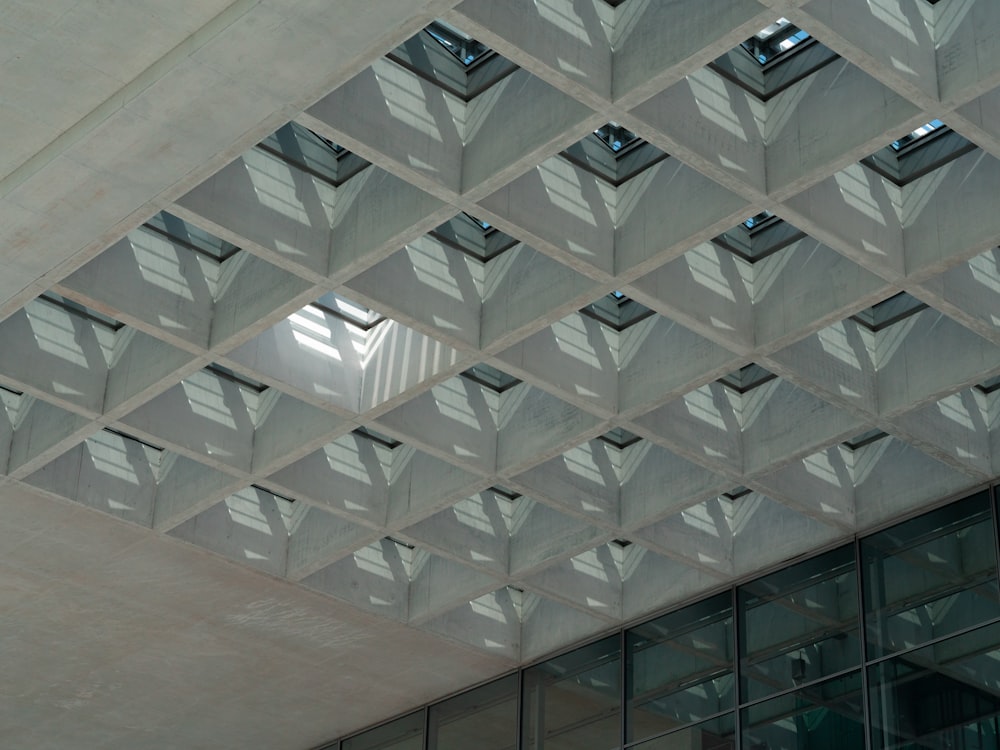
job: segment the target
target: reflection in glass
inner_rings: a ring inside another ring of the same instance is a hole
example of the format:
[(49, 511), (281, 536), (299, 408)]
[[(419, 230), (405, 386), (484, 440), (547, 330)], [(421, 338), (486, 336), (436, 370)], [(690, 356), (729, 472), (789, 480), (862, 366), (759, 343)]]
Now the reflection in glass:
[(605, 750), (620, 747), (621, 656), (619, 635), (615, 635), (528, 669), (524, 674), (524, 727), (523, 748), (534, 750), (578, 750), (582, 748)]
[(869, 676), (873, 748), (916, 750), (922, 748), (957, 750), (997, 750), (1000, 746), (1000, 625), (994, 624), (907, 653), (882, 662), (870, 668)]
[(418, 711), (362, 733), (342, 742), (342, 750), (420, 750), (423, 746), (423, 740), (425, 715), (424, 711)]
[(628, 667), (627, 728), (628, 742), (665, 732), (734, 707), (732, 596), (725, 593), (636, 627), (627, 632)]
[(648, 740), (632, 747), (643, 750), (724, 750), (736, 750), (735, 729), (735, 714), (729, 713), (710, 720), (695, 724), (659, 737)]
[(869, 658), (875, 658), (937, 638), (1000, 616), (1000, 599), (997, 586), (994, 536), (988, 493), (984, 492), (861, 540)]
[(428, 732), (428, 747), (438, 750), (465, 750), (470, 747), (479, 750), (514, 750), (516, 739), (517, 711), (517, 675), (511, 675), (438, 704), (430, 708)]
[(751, 706), (742, 712), (742, 747), (775, 750), (836, 750), (859, 749), (864, 747), (863, 699), (861, 673), (857, 671), (828, 681), (812, 685)]
[(740, 614), (742, 701), (751, 701), (859, 666), (861, 656), (858, 635), (858, 597), (854, 548), (849, 545), (751, 582), (739, 589)]

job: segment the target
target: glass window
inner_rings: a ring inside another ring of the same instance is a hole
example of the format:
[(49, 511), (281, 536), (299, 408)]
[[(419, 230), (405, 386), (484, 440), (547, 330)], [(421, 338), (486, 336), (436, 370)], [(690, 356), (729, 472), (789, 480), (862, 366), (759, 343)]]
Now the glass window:
[(342, 742), (342, 750), (421, 750), (423, 746), (425, 715), (425, 711), (418, 711), (362, 733)]
[[(733, 668), (733, 623), (731, 594), (727, 592), (639, 626), (626, 633), (628, 659), (627, 738), (631, 741), (659, 734), (733, 708), (735, 699)], [(667, 744), (655, 747), (672, 747)]]
[(919, 748), (952, 748), (956, 750), (996, 750), (1000, 743), (1000, 625), (994, 624), (892, 658), (870, 667), (869, 680), (873, 748), (903, 748), (915, 750)]
[(735, 713), (729, 713), (678, 730), (631, 746), (632, 750), (735, 750), (737, 746), (735, 740)]
[(995, 543), (988, 491), (890, 528), (861, 540), (867, 640), (869, 658), (877, 658), (1000, 617), (1000, 599), (997, 588)]
[(578, 750), (582, 748), (605, 750), (620, 747), (621, 662), (620, 637), (615, 635), (528, 669), (524, 674), (524, 733), (522, 747), (531, 750)]
[(742, 748), (775, 750), (853, 750), (865, 747), (863, 705), (861, 672), (857, 671), (834, 679), (787, 693), (751, 706), (742, 711)]
[(438, 704), (430, 708), (428, 731), (428, 747), (432, 750), (466, 750), (471, 747), (480, 750), (504, 750), (515, 747), (517, 728), (517, 675), (511, 675)]
[(859, 636), (857, 579), (853, 544), (849, 545), (751, 582), (739, 589), (740, 613), (740, 655), (743, 702), (755, 700), (859, 666), (861, 657)]

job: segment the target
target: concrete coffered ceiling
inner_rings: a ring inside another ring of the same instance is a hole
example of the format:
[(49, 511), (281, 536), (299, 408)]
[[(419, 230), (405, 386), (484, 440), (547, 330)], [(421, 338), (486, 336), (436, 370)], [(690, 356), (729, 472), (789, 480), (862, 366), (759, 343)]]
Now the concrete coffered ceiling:
[[(0, 29), (12, 41), (2, 67), (8, 144), (0, 170), (0, 312), (0, 535), (0, 642), (12, 665), (0, 678), (0, 726), (11, 747), (306, 748), (986, 482), (999, 473), (1000, 350), (1000, 5), (988, 0), (598, 0), (375, 1), (348, 12), (329, 3), (45, 4), (7, 3)], [(763, 65), (740, 45), (781, 18), (804, 33)], [(467, 67), (423, 28), (437, 18), (491, 49)]]

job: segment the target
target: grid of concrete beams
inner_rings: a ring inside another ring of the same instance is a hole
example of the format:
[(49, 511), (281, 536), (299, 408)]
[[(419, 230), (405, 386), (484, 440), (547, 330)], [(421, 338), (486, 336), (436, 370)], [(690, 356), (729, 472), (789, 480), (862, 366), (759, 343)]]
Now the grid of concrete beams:
[[(1000, 473), (1000, 392), (990, 381), (1000, 373), (1000, 5), (992, 0), (627, 0), (615, 7), (600, 0), (465, 0), (443, 18), (498, 54), (467, 70), (423, 31), (296, 116), (294, 122), (368, 162), (340, 180), (257, 146), (164, 209), (241, 251), (217, 258), (148, 225), (129, 233), (0, 323), (3, 482), (25, 484), (186, 541), (361, 608), (514, 660), (527, 660), (986, 481)], [(782, 16), (809, 34), (816, 64), (755, 69), (739, 44)], [(889, 145), (934, 119), (962, 146), (904, 175), (885, 167)], [(634, 169), (614, 153), (595, 156), (593, 131), (612, 121), (637, 134), (658, 156)], [(764, 212), (774, 216), (753, 229), (743, 222)], [(373, 317), (351, 319), (350, 304)]]

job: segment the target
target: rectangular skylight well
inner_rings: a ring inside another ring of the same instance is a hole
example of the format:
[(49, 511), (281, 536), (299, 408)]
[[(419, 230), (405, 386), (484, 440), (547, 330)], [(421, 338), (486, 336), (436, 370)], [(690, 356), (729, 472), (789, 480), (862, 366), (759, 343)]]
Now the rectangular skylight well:
[(615, 331), (620, 332), (656, 314), (655, 311), (628, 297), (620, 291), (614, 291), (593, 303), (581, 309), (580, 313), (598, 321)]
[(309, 305), (319, 310), (334, 316), (365, 331), (370, 330), (388, 318), (362, 305), (333, 292), (327, 292), (315, 302)]
[(390, 449), (394, 449), (403, 444), (401, 442), (374, 430), (371, 427), (361, 426), (352, 431), (352, 434), (359, 436), (382, 445)]
[(515, 377), (484, 363), (480, 363), (459, 374), (463, 377), (498, 393), (502, 393), (523, 382)]
[(720, 383), (738, 393), (744, 394), (778, 377), (774, 374), (756, 363), (751, 363), (734, 372), (719, 379)]
[(429, 236), (482, 263), (487, 263), (495, 259), (511, 248), (518, 244), (518, 240), (502, 232), (488, 222), (462, 212), (429, 232)]
[(239, 247), (216, 237), (205, 231), (165, 211), (162, 211), (149, 219), (143, 226), (179, 245), (183, 246), (201, 255), (221, 263), (233, 256), (240, 251)]
[(41, 294), (38, 299), (60, 308), (72, 314), (98, 324), (113, 331), (117, 331), (123, 328), (125, 324), (113, 318), (51, 291), (47, 291)]
[(641, 437), (621, 427), (616, 427), (599, 436), (598, 439), (620, 450), (622, 450), (641, 441)]
[(142, 445), (155, 451), (162, 453), (165, 449), (140, 438), (134, 436), (111, 427), (104, 427), (103, 431), (116, 436)]
[(484, 44), (474, 39), (469, 35), (445, 21), (437, 19), (424, 29), (424, 30), (466, 67), (496, 53)]
[(369, 165), (367, 161), (330, 140), (295, 122), (289, 122), (260, 142), (257, 148), (278, 158), (297, 169), (336, 187), (341, 185)]
[(252, 484), (250, 488), (268, 494), (278, 499), (290, 504), (293, 504), (297, 501), (293, 498), (288, 497), (256, 484)]
[(204, 369), (216, 376), (234, 383), (241, 387), (259, 394), (266, 390), (269, 386), (262, 382), (240, 374), (227, 367), (216, 363), (213, 363), (206, 366)]
[(844, 442), (843, 445), (852, 451), (855, 451), (859, 449), (889, 436), (887, 433), (878, 428), (873, 428)]
[(900, 292), (854, 315), (851, 319), (874, 332), (880, 331), (928, 308), (927, 304), (905, 292)]

